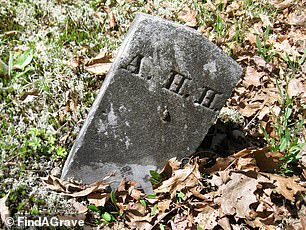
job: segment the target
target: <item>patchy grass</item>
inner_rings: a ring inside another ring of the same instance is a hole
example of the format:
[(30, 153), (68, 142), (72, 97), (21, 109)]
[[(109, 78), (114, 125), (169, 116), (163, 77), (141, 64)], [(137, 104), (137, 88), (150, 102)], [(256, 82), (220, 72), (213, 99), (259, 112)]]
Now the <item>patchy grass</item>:
[[(0, 6), (1, 17), (0, 28), (1, 58), (7, 66), (12, 67), (18, 62), (18, 58), (31, 50), (31, 56), (25, 64), (29, 69), (13, 70), (0, 78), (1, 95), (0, 100), (0, 119), (1, 179), (2, 183), (1, 194), (11, 193), (9, 197), (12, 214), (21, 211), (29, 212), (33, 206), (32, 195), (45, 200), (43, 204), (39, 201), (36, 205), (39, 213), (45, 209), (58, 212), (69, 211), (67, 202), (62, 202), (63, 198), (51, 195), (49, 191), (42, 189), (37, 189), (40, 183), (38, 177), (45, 175), (56, 166), (61, 164), (71, 146), (72, 141), (75, 137), (95, 97), (101, 83), (99, 78), (82, 71), (76, 73), (66, 65), (73, 58), (79, 56), (85, 57), (95, 55), (103, 48), (114, 50), (118, 45), (118, 39), (113, 39), (105, 32), (105, 27), (95, 20), (94, 11), (88, 2), (84, 4), (60, 4), (56, 1), (11, 1)], [(67, 107), (71, 100), (77, 103), (73, 109)], [(22, 196), (17, 195), (22, 192)]]
[[(229, 112), (224, 119), (243, 123), (241, 117), (244, 119), (247, 134), (261, 139), (265, 137), (274, 151), (280, 151), (283, 155), (282, 172), (296, 173), (291, 163), (299, 164), (299, 156), (305, 137), (305, 103), (303, 89), (300, 85), (305, 85), (305, 51), (303, 45), (303, 32), (305, 28), (286, 19), (302, 7), (297, 3), (283, 8), (268, 1), (235, 0), (231, 1), (177, 1), (115, 1), (111, 0), (79, 1), (59, 0), (43, 1), (39, 0), (9, 1), (0, 0), (0, 144), (1, 160), (0, 165), (1, 197), (9, 196), (6, 203), (12, 214), (25, 213), (35, 214), (48, 213), (70, 213), (75, 211), (71, 204), (63, 197), (43, 187), (39, 178), (51, 173), (58, 176), (63, 163), (103, 81), (104, 76), (92, 75), (84, 69), (84, 64), (103, 50), (115, 54), (123, 39), (136, 12), (144, 12), (182, 23), (196, 22), (195, 28), (201, 32), (239, 62), (243, 67), (252, 67), (252, 71), (247, 71), (228, 102)], [(105, 223), (114, 222), (114, 215), (106, 208), (91, 211), (99, 213)], [(293, 74), (296, 84), (292, 84), (286, 79)], [(184, 200), (183, 194), (179, 190), (177, 200)], [(189, 14), (190, 18), (181, 16), (184, 10)], [(295, 89), (298, 93), (291, 94), (287, 92)], [(259, 122), (264, 129), (260, 134)], [(151, 211), (156, 212), (157, 207), (153, 206)], [(261, 98), (272, 98), (269, 102)], [(228, 114), (234, 115), (228, 119)], [(164, 228), (164, 222), (159, 228)]]
[(288, 92), (288, 88), (291, 79), (289, 79), (286, 88), (282, 89), (280, 85), (276, 82), (279, 91), (280, 97), (279, 102), (280, 108), (280, 112), (278, 116), (274, 116), (273, 121), (271, 124), (273, 131), (268, 133), (263, 127), (261, 127), (262, 131), (267, 142), (273, 152), (280, 152), (284, 154), (280, 158), (281, 162), (279, 165), (278, 171), (284, 174), (293, 174), (297, 172), (298, 162), (301, 157), (299, 154), (302, 149), (305, 145), (305, 142), (301, 142), (301, 133), (303, 130), (303, 126), (305, 121), (304, 117), (299, 116), (306, 107), (306, 104), (298, 105), (298, 101), (294, 100)]

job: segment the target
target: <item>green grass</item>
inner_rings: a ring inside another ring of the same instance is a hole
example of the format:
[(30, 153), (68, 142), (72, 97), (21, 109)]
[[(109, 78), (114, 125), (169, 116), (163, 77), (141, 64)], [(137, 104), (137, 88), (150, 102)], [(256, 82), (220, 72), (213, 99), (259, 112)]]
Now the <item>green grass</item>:
[(262, 35), (257, 35), (256, 40), (257, 51), (260, 57), (261, 57), (268, 62), (270, 62), (272, 58), (276, 55), (276, 53), (272, 51), (273, 45), (274, 44), (269, 44), (267, 43), (270, 32), (270, 25), (268, 25), (265, 31)]
[[(303, 128), (304, 122), (304, 117), (300, 121), (297, 116), (302, 112), (296, 109), (298, 107), (295, 99), (289, 96), (288, 92), (288, 88), (284, 89), (276, 82), (278, 89), (280, 97), (279, 102), (281, 110), (279, 116), (275, 116), (272, 126), (275, 132), (275, 135), (270, 135), (265, 129), (261, 127), (265, 137), (265, 139), (270, 147), (272, 152), (276, 152), (278, 151), (284, 155), (280, 159), (281, 163), (279, 165), (279, 172), (283, 174), (294, 174), (297, 170), (297, 163), (300, 158), (299, 154), (305, 143), (300, 142), (301, 138), (300, 134)], [(301, 110), (305, 109), (306, 105), (302, 105)], [(289, 86), (289, 82), (285, 85)]]
[[(67, 62), (80, 54), (80, 50), (84, 47), (88, 47), (83, 56), (88, 57), (95, 56), (103, 47), (111, 51), (119, 46), (120, 40), (113, 38), (103, 30), (104, 26), (96, 20), (88, 2), (84, 4), (69, 4), (65, 5), (66, 12), (62, 11), (62, 6), (55, 1), (30, 1), (11, 1), (0, 5), (1, 20), (0, 25), (0, 56), (9, 71), (0, 75), (0, 150), (1, 154), (0, 171), (0, 179), (2, 183), (0, 191), (3, 195), (11, 191), (9, 201), (13, 214), (22, 210), (30, 210), (28, 205), (32, 192), (38, 197), (45, 197), (46, 191), (33, 188), (28, 183), (32, 178), (36, 180), (37, 176), (43, 176), (56, 165), (63, 161), (94, 99), (101, 84), (100, 78), (94, 77), (83, 71), (77, 75), (67, 66)], [(60, 111), (64, 111), (67, 104), (67, 92), (76, 92), (79, 99), (79, 105), (74, 112), (64, 112), (62, 120), (59, 116)], [(21, 184), (25, 192), (20, 200), (17, 194), (19, 190), (17, 184)], [(50, 198), (45, 204), (46, 208), (57, 201)], [(43, 207), (37, 207), (34, 212), (41, 212)], [(12, 172), (17, 170), (18, 174)], [(60, 204), (58, 210), (62, 209)]]
[(248, 12), (249, 16), (253, 19), (254, 19), (258, 18), (261, 14), (269, 16), (271, 19), (276, 18), (277, 14), (279, 13), (277, 9), (273, 6), (272, 6), (268, 0), (257, 1), (251, 0), (248, 0), (244, 1), (244, 6)]
[(302, 67), (305, 62), (306, 58), (306, 50), (305, 48), (303, 56), (301, 58), (297, 57), (292, 57), (287, 53), (282, 57), (287, 64), (289, 69), (292, 70), (293, 73), (300, 71)]

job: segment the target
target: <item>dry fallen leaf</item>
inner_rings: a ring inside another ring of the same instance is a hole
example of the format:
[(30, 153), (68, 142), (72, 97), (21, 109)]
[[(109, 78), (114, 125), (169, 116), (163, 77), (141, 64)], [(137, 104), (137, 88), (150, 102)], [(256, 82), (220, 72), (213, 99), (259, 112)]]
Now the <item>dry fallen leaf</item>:
[(128, 190), (129, 195), (136, 200), (139, 200), (143, 195), (144, 197), (144, 193), (141, 193), (143, 192), (137, 189), (133, 186), (131, 186)]
[(183, 216), (178, 214), (178, 215), (175, 216), (174, 220), (172, 220), (170, 221), (171, 227), (172, 230), (180, 230), (184, 229), (185, 230), (189, 230), (193, 229), (193, 225), (192, 223), (187, 216)]
[(113, 13), (114, 12), (110, 12), (109, 14), (110, 22), (110, 28), (112, 28), (112, 29), (116, 27), (117, 24), (116, 21), (115, 17)]
[(272, 72), (273, 68), (273, 65), (270, 63), (268, 63), (263, 59), (261, 57), (255, 56), (256, 57), (252, 58), (255, 63), (258, 66), (256, 67), (260, 67), (264, 69), (265, 70), (269, 70), (267, 71)]
[(165, 199), (167, 200), (159, 201), (158, 204), (158, 210), (163, 213), (168, 209), (169, 209), (170, 205), (172, 201), (169, 199)]
[(100, 63), (98, 64), (91, 65), (89, 66), (85, 66), (85, 70), (92, 74), (101, 75), (105, 75), (109, 70), (112, 64), (113, 63)]
[(87, 194), (87, 198), (89, 202), (89, 203), (93, 204), (98, 207), (101, 206), (103, 207), (109, 199), (110, 198), (110, 194), (108, 193), (104, 193), (99, 192), (95, 193), (92, 193), (88, 195)]
[(102, 9), (108, 14), (110, 26), (111, 29), (114, 29), (116, 26), (117, 25), (115, 17), (113, 13), (110, 8), (106, 6), (102, 6)]
[(291, 25), (299, 26), (303, 26), (306, 27), (306, 11), (302, 12), (294, 12), (290, 14), (289, 13), (288, 19), (288, 23)]
[(285, 1), (281, 0), (270, 0), (270, 3), (276, 7), (276, 8), (280, 9), (284, 9), (289, 7), (295, 3), (297, 1), (295, 0), (283, 0)]
[[(263, 172), (272, 172), (276, 169), (279, 162), (279, 158), (283, 155), (281, 153), (277, 152), (270, 152), (270, 148), (268, 147), (263, 147), (265, 148), (252, 149), (254, 150), (248, 149), (244, 149), (234, 154), (234, 158), (235, 157), (239, 160), (244, 159), (248, 159), (246, 160), (238, 161), (237, 165), (238, 169), (243, 169), (244, 167), (248, 168), (249, 167), (255, 167), (254, 170), (257, 168), (258, 169)], [(243, 165), (239, 167), (239, 163)], [(255, 163), (256, 167), (254, 165), (252, 166), (253, 163)]]
[(138, 203), (134, 203), (129, 206), (129, 208), (126, 212), (127, 224), (133, 229), (140, 229), (145, 230), (153, 228), (151, 227), (153, 226), (149, 223), (152, 219), (152, 215), (151, 217), (150, 213), (147, 213), (146, 210), (142, 204)]
[(300, 152), (300, 154), (299, 154), (301, 166), (304, 166), (302, 167), (306, 168), (306, 145), (304, 145)]
[(183, 22), (185, 22), (185, 25), (192, 27), (196, 27), (197, 25), (196, 11), (191, 9), (187, 7), (186, 7), (181, 11), (179, 12), (178, 19)]
[(48, 177), (42, 177), (41, 179), (44, 184), (50, 189), (54, 191), (63, 192), (73, 192), (82, 190), (82, 186), (79, 184), (73, 183), (63, 180), (51, 175), (46, 176)]
[(68, 90), (65, 94), (66, 102), (65, 111), (68, 112), (75, 112), (76, 108), (77, 108), (79, 95), (75, 90)]
[(240, 113), (244, 116), (246, 117), (250, 117), (256, 114), (264, 105), (263, 103), (257, 102), (253, 103), (252, 102), (248, 103), (244, 108), (238, 108)]
[(209, 174), (211, 174), (218, 171), (225, 170), (231, 163), (234, 159), (230, 156), (226, 158), (217, 157), (216, 162), (212, 167), (205, 169), (205, 172)]
[(73, 198), (73, 199), (70, 200), (70, 202), (77, 212), (80, 214), (86, 213), (88, 210), (87, 206), (84, 205), (79, 202), (75, 201), (77, 200)]
[(304, 95), (305, 97), (306, 88), (302, 82), (301, 79), (296, 78), (289, 80), (288, 89), (288, 95), (291, 97)]
[(279, 158), (283, 156), (284, 155), (279, 152), (262, 151), (258, 151), (254, 153), (254, 157), (256, 160), (256, 164), (262, 172), (275, 172), (276, 169), (278, 169), (278, 166), (280, 162)]
[(217, 220), (221, 217), (223, 216), (221, 210), (219, 209), (213, 208), (207, 205), (202, 210), (195, 218), (195, 223), (197, 223), (199, 227), (200, 227), (203, 229), (214, 229), (214, 227), (216, 227), (218, 223)]
[(230, 177), (231, 179), (229, 182), (220, 186), (218, 190), (221, 195), (220, 197), (214, 200), (220, 205), (223, 212), (228, 215), (234, 215), (240, 218), (249, 218), (251, 212), (250, 205), (256, 203), (257, 201), (256, 195), (253, 193), (256, 191), (258, 183), (256, 179), (245, 175), (241, 173), (237, 173), (233, 172)]
[(224, 229), (230, 229), (232, 228), (230, 223), (229, 218), (225, 217), (222, 217), (222, 218), (218, 220), (218, 225), (219, 225)]
[(211, 10), (214, 12), (217, 10), (216, 6), (213, 4), (211, 0), (207, 0), (207, 3)]
[(199, 180), (201, 179), (201, 174), (199, 171), (199, 167), (197, 163), (193, 164), (195, 165), (186, 165), (184, 169), (179, 169), (175, 171), (174, 172), (172, 177), (162, 182), (158, 187), (154, 189), (155, 194), (161, 193), (165, 193), (169, 192), (171, 197), (172, 198), (176, 197), (177, 190), (178, 191), (180, 191), (184, 189), (189, 189), (201, 184)]
[(234, 157), (238, 159), (239, 158), (243, 157), (248, 156), (253, 153), (253, 150), (251, 149), (246, 148), (232, 155), (234, 156)]
[(64, 192), (61, 194), (66, 195), (72, 197), (82, 197), (87, 196), (95, 192), (102, 192), (110, 185), (104, 181), (108, 179), (114, 175), (114, 173), (111, 173), (111, 174), (105, 177), (101, 180), (97, 182), (87, 186), (81, 185), (76, 183), (72, 183), (55, 177), (50, 175), (46, 177), (42, 177), (41, 179), (43, 182), (49, 189), (60, 192)]
[(103, 51), (94, 58), (90, 59), (86, 64), (84, 68), (84, 69), (90, 73), (98, 75), (105, 75), (109, 70), (112, 64), (110, 58), (111, 60), (112, 54), (106, 51)]
[(68, 67), (72, 68), (70, 69), (75, 69), (79, 67), (82, 63), (80, 59), (78, 58), (73, 58), (72, 60), (68, 61), (67, 66), (68, 64)]
[(70, 196), (73, 197), (82, 197), (87, 196), (95, 192), (104, 192), (109, 185), (109, 184), (105, 182), (107, 179), (114, 175), (114, 173), (112, 173), (101, 180), (96, 182), (92, 184), (87, 186), (87, 188), (78, 192), (70, 193), (65, 193), (64, 195)]
[(282, 195), (287, 199), (293, 202), (295, 201), (295, 195), (300, 192), (305, 192), (306, 190), (306, 188), (303, 187), (296, 182), (295, 181), (296, 179), (292, 177), (285, 177), (274, 174), (264, 173), (260, 173), (263, 175), (269, 178), (276, 187), (275, 189), (278, 193)]
[(250, 33), (250, 32), (246, 34), (247, 41), (248, 39), (249, 41), (253, 46), (254, 47), (256, 47), (256, 37), (254, 33)]
[(264, 106), (260, 111), (257, 117), (259, 120), (259, 121), (263, 121), (262, 120), (266, 115), (270, 113), (271, 109), (270, 107), (266, 106)]
[(256, 69), (252, 67), (248, 66), (246, 69), (245, 76), (243, 82), (243, 83), (247, 88), (251, 86), (253, 86), (257, 87), (261, 85), (260, 79), (264, 74), (264, 73), (256, 71)]
[(163, 178), (170, 178), (172, 175), (174, 171), (179, 169), (181, 164), (176, 158), (171, 158), (171, 159), (167, 161), (167, 162), (161, 171), (160, 174), (162, 177)]
[(250, 158), (239, 158), (237, 162), (237, 168), (238, 170), (247, 171), (259, 171), (259, 169), (256, 164), (256, 160), (254, 158), (248, 157)]
[(300, 55), (296, 48), (297, 47), (292, 46), (289, 41), (288, 39), (285, 40), (281, 42), (282, 43), (277, 42), (273, 44), (274, 50), (277, 53), (284, 59), (288, 59), (292, 61), (295, 61)]
[(271, 22), (270, 21), (270, 20), (269, 16), (268, 16), (264, 14), (260, 14), (259, 16), (262, 22), (264, 27), (272, 26), (271, 27), (273, 26)]

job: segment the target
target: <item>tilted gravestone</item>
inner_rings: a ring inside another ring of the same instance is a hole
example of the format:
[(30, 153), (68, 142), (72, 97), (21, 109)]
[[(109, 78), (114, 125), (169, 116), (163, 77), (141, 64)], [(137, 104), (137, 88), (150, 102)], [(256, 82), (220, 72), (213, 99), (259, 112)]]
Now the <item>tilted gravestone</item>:
[(149, 170), (156, 170), (162, 167), (167, 159), (174, 157), (182, 158), (194, 153), (206, 134), (240, 77), (242, 70), (240, 66), (216, 46), (195, 30), (160, 18), (138, 13), (108, 74), (64, 166), (62, 178), (66, 179), (72, 177), (87, 183), (91, 183), (102, 178), (116, 170), (116, 175), (112, 180), (118, 183), (123, 176), (145, 184), (149, 176)]

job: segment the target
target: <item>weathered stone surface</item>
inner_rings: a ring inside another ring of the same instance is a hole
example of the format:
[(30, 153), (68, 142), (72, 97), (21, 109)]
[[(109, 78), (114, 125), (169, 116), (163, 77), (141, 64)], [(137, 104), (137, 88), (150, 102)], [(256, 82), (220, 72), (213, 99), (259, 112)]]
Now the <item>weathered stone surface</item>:
[(107, 76), (65, 164), (62, 175), (63, 178), (73, 177), (86, 183), (93, 182), (116, 170), (116, 177), (111, 180), (119, 182), (123, 176), (133, 179), (144, 184), (148, 177), (149, 170), (155, 170), (163, 166), (166, 160), (175, 156), (182, 158), (194, 153), (206, 134), (226, 100), (230, 95), (242, 72), (241, 67), (224, 53), (219, 48), (196, 31), (187, 27), (155, 17), (138, 13)]

